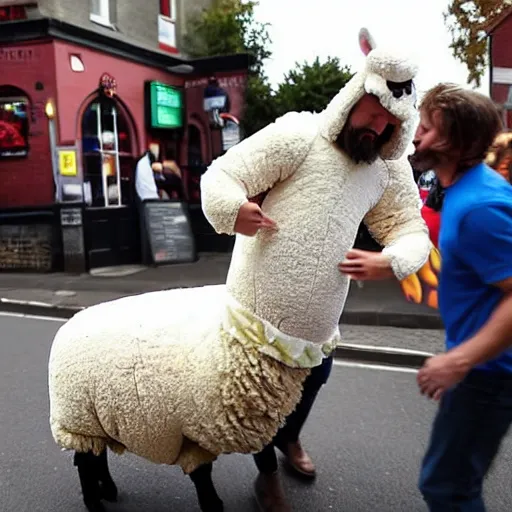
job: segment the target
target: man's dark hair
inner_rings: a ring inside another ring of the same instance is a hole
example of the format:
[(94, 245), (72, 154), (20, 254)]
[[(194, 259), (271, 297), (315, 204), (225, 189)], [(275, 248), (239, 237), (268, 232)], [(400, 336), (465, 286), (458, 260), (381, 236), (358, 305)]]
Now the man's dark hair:
[(499, 110), (492, 100), (480, 93), (451, 84), (440, 84), (427, 92), (421, 102), (420, 109), (432, 120), (437, 113), (440, 124), (439, 128), (441, 137), (445, 140), (446, 153), (457, 152), (459, 159), (459, 171), (465, 171), (484, 160), (488, 150), (498, 133), (503, 129), (503, 125)]

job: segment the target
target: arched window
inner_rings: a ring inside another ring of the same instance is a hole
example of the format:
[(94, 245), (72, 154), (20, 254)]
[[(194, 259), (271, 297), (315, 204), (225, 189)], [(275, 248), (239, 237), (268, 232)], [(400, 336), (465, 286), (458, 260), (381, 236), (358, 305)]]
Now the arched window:
[(82, 120), (82, 145), (84, 164), (84, 182), (86, 193), (86, 201), (95, 206), (115, 206), (123, 204), (128, 204), (131, 200), (131, 176), (133, 164), (133, 144), (129, 118), (114, 100), (103, 97), (99, 97), (91, 102), (85, 111)]
[(27, 156), (29, 147), (29, 124), (30, 102), (28, 97), (23, 90), (12, 86), (4, 85), (0, 87), (0, 158), (18, 158)]

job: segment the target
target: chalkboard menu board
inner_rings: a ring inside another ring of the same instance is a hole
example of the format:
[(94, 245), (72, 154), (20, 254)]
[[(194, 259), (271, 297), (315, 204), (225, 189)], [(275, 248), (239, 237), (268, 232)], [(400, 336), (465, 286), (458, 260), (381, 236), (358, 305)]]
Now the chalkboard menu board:
[(183, 203), (175, 201), (148, 201), (143, 203), (144, 222), (154, 264), (193, 262), (197, 259), (194, 239), (189, 220)]

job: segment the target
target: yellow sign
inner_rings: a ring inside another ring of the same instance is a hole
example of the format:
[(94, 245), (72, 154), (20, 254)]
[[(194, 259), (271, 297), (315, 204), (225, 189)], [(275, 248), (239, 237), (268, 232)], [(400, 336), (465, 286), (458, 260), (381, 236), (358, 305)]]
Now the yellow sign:
[(59, 150), (59, 171), (62, 176), (77, 176), (77, 171), (76, 150)]

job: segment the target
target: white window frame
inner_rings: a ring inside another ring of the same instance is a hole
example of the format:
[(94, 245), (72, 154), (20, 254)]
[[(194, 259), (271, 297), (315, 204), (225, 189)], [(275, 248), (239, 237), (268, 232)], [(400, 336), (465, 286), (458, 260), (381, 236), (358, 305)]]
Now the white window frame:
[(177, 0), (166, 0), (166, 1), (169, 5), (169, 10), (171, 14), (171, 16), (166, 16), (162, 14), (161, 13), (162, 17), (175, 23), (177, 19)]
[(111, 6), (111, 0), (99, 0), (99, 12), (93, 12), (93, 6), (91, 0), (91, 5), (90, 20), (95, 23), (108, 27), (112, 27), (110, 12)]

